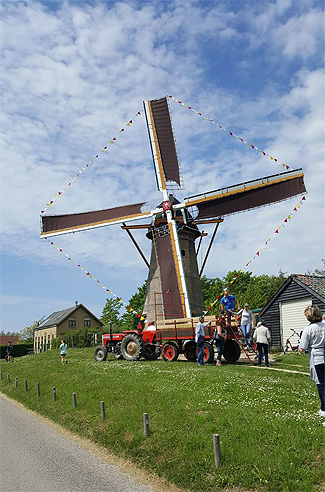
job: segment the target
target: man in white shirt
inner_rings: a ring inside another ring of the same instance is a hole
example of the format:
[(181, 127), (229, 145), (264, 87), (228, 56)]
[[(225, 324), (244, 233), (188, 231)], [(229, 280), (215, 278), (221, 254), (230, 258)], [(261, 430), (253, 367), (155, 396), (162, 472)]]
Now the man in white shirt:
[(204, 349), (205, 333), (204, 328), (210, 324), (210, 321), (204, 324), (204, 318), (205, 317), (201, 316), (198, 323), (197, 324), (195, 334), (195, 340), (197, 344), (199, 350), (198, 355), (196, 362), (197, 365), (204, 365)]

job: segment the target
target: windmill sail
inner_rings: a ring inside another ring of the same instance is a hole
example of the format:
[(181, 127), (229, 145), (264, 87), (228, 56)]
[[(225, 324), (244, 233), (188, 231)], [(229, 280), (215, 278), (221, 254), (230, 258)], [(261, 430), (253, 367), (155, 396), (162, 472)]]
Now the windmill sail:
[(198, 207), (199, 213), (196, 219), (206, 219), (228, 215), (236, 213), (285, 200), (289, 198), (307, 192), (303, 180), (303, 173), (301, 169), (291, 171), (236, 185), (230, 187), (191, 197), (185, 199), (185, 205), (188, 207), (195, 205)]
[(42, 230), (41, 237), (45, 237), (98, 227), (119, 223), (125, 221), (135, 220), (151, 216), (153, 212), (141, 212), (141, 207), (146, 203), (144, 202), (139, 203), (95, 211), (80, 213), (62, 215), (42, 216)]
[[(164, 176), (163, 177), (164, 181), (173, 181), (180, 185), (180, 176), (178, 160), (172, 127), (167, 98), (148, 101), (144, 103), (146, 114), (149, 133), (153, 156), (157, 155), (157, 149), (159, 152)], [(158, 149), (156, 148), (156, 144), (158, 144)]]

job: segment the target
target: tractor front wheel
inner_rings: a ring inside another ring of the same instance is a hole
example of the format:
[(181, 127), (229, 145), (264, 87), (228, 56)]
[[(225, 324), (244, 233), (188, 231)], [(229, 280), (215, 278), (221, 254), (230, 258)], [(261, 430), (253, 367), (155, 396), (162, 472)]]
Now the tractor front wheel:
[(103, 346), (98, 346), (95, 348), (94, 355), (95, 360), (101, 362), (101, 361), (105, 361), (107, 357), (107, 351), (105, 347)]
[(241, 351), (239, 344), (234, 340), (226, 340), (224, 345), (223, 356), (227, 362), (235, 362), (239, 359)]
[(178, 345), (174, 342), (168, 342), (163, 345), (162, 352), (162, 357), (164, 361), (169, 362), (176, 361), (178, 357), (179, 353)]
[(141, 337), (135, 334), (128, 334), (122, 339), (121, 344), (120, 350), (122, 357), (126, 360), (130, 361), (139, 360), (143, 356), (144, 352), (144, 343)]

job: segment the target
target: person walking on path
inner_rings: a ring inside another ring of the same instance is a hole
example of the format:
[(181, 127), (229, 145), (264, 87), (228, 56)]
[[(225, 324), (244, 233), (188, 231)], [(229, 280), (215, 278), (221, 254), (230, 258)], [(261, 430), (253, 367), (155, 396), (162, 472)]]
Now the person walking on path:
[(304, 311), (305, 316), (310, 324), (303, 330), (299, 347), (299, 351), (302, 352), (308, 351), (309, 358), (310, 372), (311, 379), (316, 383), (321, 404), (321, 407), (318, 413), (321, 417), (325, 417), (325, 324), (322, 320), (322, 316), (318, 306), (314, 305), (306, 307)]
[(204, 318), (205, 317), (201, 316), (198, 323), (197, 324), (195, 332), (195, 340), (197, 344), (199, 350), (198, 351), (198, 356), (196, 362), (197, 365), (204, 365), (204, 349), (205, 333), (204, 328), (210, 324), (210, 321), (204, 324)]
[(253, 316), (252, 311), (248, 309), (249, 305), (245, 302), (244, 308), (237, 313), (237, 315), (241, 315), (241, 321), (240, 328), (244, 337), (246, 345), (245, 349), (248, 349), (250, 344), (250, 331), (252, 327), (253, 329)]
[(8, 341), (6, 352), (6, 359), (8, 363), (12, 361), (13, 357), (13, 345), (12, 347), (11, 341)]
[(67, 346), (65, 339), (62, 339), (60, 347), (61, 363), (63, 366), (66, 362)]
[(217, 349), (217, 357), (216, 366), (221, 366), (221, 357), (223, 353), (224, 345), (227, 335), (226, 323), (224, 319), (221, 319), (219, 323), (218, 323), (213, 335), (213, 339)]
[(269, 330), (264, 324), (264, 321), (260, 321), (257, 325), (253, 337), (257, 344), (258, 354), (258, 366), (261, 367), (262, 358), (264, 352), (265, 366), (269, 368), (268, 352), (269, 354), (269, 345), (271, 342), (271, 338)]

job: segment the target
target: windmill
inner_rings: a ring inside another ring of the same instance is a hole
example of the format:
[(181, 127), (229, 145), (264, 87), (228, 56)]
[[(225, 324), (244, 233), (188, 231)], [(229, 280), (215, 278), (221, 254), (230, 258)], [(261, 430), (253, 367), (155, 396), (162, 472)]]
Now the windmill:
[[(138, 203), (101, 210), (70, 214), (42, 216), (42, 226), (41, 237), (44, 238), (116, 224), (121, 224), (134, 243), (149, 269), (145, 307), (149, 320), (189, 317), (202, 314), (204, 307), (200, 278), (216, 233), (225, 216), (285, 200), (306, 191), (303, 179), (304, 175), (301, 169), (294, 170), (270, 176), (185, 198), (181, 203), (175, 197), (172, 190), (182, 185), (167, 97), (155, 100), (145, 101), (144, 107), (158, 190), (162, 193), (162, 201), (154, 210), (144, 210), (145, 201)], [(197, 262), (197, 255), (203, 234), (198, 227), (215, 222), (215, 228), (200, 273)], [(132, 229), (147, 229), (146, 235), (152, 242), (150, 264), (145, 258), (131, 232)], [(134, 224), (138, 220), (151, 218), (150, 223)], [(199, 238), (200, 242), (196, 251), (195, 240)]]

